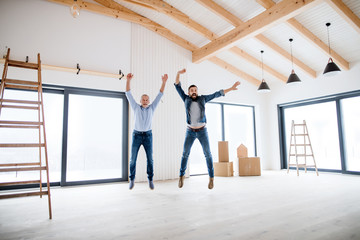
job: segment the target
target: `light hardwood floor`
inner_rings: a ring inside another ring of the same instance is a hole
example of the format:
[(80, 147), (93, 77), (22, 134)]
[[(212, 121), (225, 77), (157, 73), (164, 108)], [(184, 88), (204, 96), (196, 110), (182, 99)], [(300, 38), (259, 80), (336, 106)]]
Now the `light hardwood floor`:
[(122, 183), (60, 188), (52, 188), (53, 220), (48, 219), (47, 198), (34, 197), (0, 200), (0, 239), (67, 239), (211, 239), (360, 239), (360, 176), (322, 173), (317, 177), (314, 172), (301, 172), (298, 178), (294, 170), (288, 174), (284, 171), (263, 171), (262, 177), (216, 177), (214, 190), (207, 190), (208, 176), (199, 176), (187, 178), (182, 189), (177, 188), (177, 180), (155, 182), (155, 191), (149, 190), (147, 183), (136, 183), (134, 189), (130, 191), (127, 183)]

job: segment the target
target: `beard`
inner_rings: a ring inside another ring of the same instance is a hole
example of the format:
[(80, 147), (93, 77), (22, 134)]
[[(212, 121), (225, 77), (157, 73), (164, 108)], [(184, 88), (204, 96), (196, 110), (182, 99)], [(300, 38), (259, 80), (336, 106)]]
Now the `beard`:
[(197, 100), (198, 96), (196, 93), (193, 93), (191, 96), (192, 100), (195, 100), (193, 101)]

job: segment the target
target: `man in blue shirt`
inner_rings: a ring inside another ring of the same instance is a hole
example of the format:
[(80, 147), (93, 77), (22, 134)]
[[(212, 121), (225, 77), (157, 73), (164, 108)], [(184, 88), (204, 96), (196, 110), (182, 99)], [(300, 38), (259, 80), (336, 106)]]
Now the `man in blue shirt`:
[(206, 159), (209, 177), (209, 181), (208, 188), (212, 190), (214, 183), (214, 173), (212, 156), (210, 150), (208, 134), (206, 127), (205, 104), (213, 99), (218, 97), (223, 96), (228, 92), (233, 90), (237, 90), (237, 86), (240, 85), (240, 81), (235, 82), (233, 86), (227, 89), (218, 91), (212, 94), (208, 95), (204, 95), (198, 96), (197, 88), (195, 85), (191, 85), (188, 89), (188, 95), (186, 95), (181, 87), (180, 78), (180, 74), (186, 73), (186, 69), (181, 69), (177, 74), (175, 84), (174, 84), (177, 91), (184, 102), (185, 106), (186, 114), (187, 127), (183, 151), (180, 170), (179, 187), (180, 188), (184, 187), (183, 186), (188, 159), (190, 152), (192, 146), (195, 140), (198, 139), (203, 149), (204, 154)]
[(129, 73), (127, 76), (126, 91), (125, 93), (131, 107), (133, 109), (134, 115), (135, 124), (132, 136), (132, 141), (130, 163), (130, 179), (129, 190), (133, 189), (134, 185), (136, 170), (136, 162), (139, 149), (142, 144), (146, 152), (147, 162), (147, 171), (149, 184), (149, 188), (152, 190), (154, 189), (153, 178), (153, 161), (152, 130), (152, 120), (154, 112), (163, 94), (163, 93), (168, 77), (167, 73), (162, 76), (162, 83), (160, 91), (155, 99), (151, 105), (150, 103), (149, 96), (145, 94), (141, 95), (140, 105), (135, 101), (131, 93), (130, 88), (130, 84), (133, 74)]

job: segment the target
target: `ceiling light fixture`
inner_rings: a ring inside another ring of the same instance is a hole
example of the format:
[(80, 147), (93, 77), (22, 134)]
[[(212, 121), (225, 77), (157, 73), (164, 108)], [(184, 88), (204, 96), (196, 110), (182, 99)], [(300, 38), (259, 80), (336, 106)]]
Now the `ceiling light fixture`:
[(294, 70), (293, 60), (292, 47), (292, 43), (293, 39), (291, 37), (289, 40), (290, 44), (291, 54), (292, 70), (287, 81), (287, 84), (292, 84), (301, 83), (301, 81), (297, 75)]
[(331, 23), (326, 23), (327, 29), (328, 42), (329, 50), (329, 58), (328, 63), (325, 68), (323, 74), (325, 76), (332, 76), (336, 75), (341, 71), (339, 67), (334, 63), (331, 57), (331, 51), (329, 35), (329, 25), (330, 27)]
[(71, 15), (75, 18), (79, 16), (80, 12), (80, 8), (78, 4), (77, 5), (77, 0), (74, 0), (74, 2), (72, 6), (70, 8)]
[(261, 64), (262, 70), (262, 81), (257, 91), (260, 92), (270, 92), (270, 89), (268, 85), (265, 81), (264, 78), (263, 63), (263, 52), (265, 51), (261, 50), (261, 56), (262, 66)]

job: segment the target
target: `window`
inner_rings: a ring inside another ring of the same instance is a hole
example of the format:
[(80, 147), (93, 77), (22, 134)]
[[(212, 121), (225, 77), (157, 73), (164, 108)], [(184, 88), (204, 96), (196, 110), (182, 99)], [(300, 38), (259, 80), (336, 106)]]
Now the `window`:
[[(49, 170), (50, 181), (52, 185), (70, 185), (127, 180), (128, 149), (128, 104), (123, 93), (114, 92), (43, 85), (45, 122), (48, 152)], [(39, 161), (39, 150), (35, 148), (2, 148), (0, 152), (1, 163), (34, 162)], [(0, 143), (38, 143), (38, 129), (1, 128)], [(23, 110), (3, 108), (1, 114), (2, 120), (37, 121), (38, 117), (37, 111), (31, 110)], [(0, 172), (0, 182), (6, 182), (39, 179), (39, 172), (27, 171), (23, 172)], [(11, 99), (37, 100), (37, 92), (20, 90), (6, 90), (4, 98)], [(43, 173), (41, 181), (46, 182), (46, 177)], [(10, 188), (21, 188), (25, 186), (18, 185)], [(1, 186), (0, 189), (10, 189)], [(45, 156), (43, 148), (42, 156)]]
[[(62, 133), (63, 117), (63, 95), (55, 91), (45, 91), (43, 94), (44, 100), (45, 127), (46, 127), (48, 155), (50, 182), (60, 182), (61, 170)], [(0, 152), (0, 159), (2, 159), (2, 163), (14, 163), (35, 162), (39, 162), (39, 152), (38, 148), (3, 148)], [(3, 143), (38, 143), (38, 129), (6, 128), (1, 129), (0, 140)], [(38, 121), (38, 112), (33, 110), (24, 110), (3, 108), (1, 113), (2, 120)], [(7, 172), (1, 173), (0, 182), (9, 182), (25, 180), (39, 179), (39, 172), (31, 171), (25, 171), (23, 172)], [(8, 99), (19, 99), (36, 101), (38, 97), (37, 92), (14, 90), (6, 89), (4, 97)], [(42, 174), (42, 182), (46, 182), (46, 175)], [(42, 147), (42, 161), (45, 160), (44, 150)]]
[(68, 129), (67, 165), (66, 180), (68, 182), (74, 181), (122, 178), (122, 156), (123, 146), (122, 142), (123, 136), (122, 130), (123, 122), (122, 115), (123, 99), (119, 98), (115, 98), (83, 95), (71, 94), (69, 96)]
[(342, 114), (343, 119), (342, 124), (343, 122), (344, 138), (345, 146), (346, 166), (347, 171), (360, 171), (360, 125), (359, 127), (360, 120), (360, 97), (352, 97), (354, 98), (349, 98), (341, 100)]
[(288, 152), (290, 138), (291, 124), (292, 119), (298, 122), (306, 120), (316, 162), (320, 171), (330, 171), (356, 174), (360, 174), (360, 128), (358, 124), (360, 120), (360, 111), (358, 106), (360, 105), (360, 91), (357, 91), (330, 96), (326, 96), (321, 98), (306, 100), (294, 103), (283, 104), (278, 106), (280, 126), (280, 136), (281, 160), (282, 168), (287, 168)]
[[(285, 109), (285, 126), (286, 146), (287, 152), (289, 152), (289, 148), (291, 133), (291, 127), (292, 119), (296, 123), (303, 123), (304, 119), (306, 122), (315, 160), (318, 168), (326, 169), (341, 170), (341, 165), (339, 143), (338, 137), (337, 120), (336, 106), (335, 102), (325, 102), (327, 103), (322, 103), (303, 106), (290, 108)], [(312, 158), (310, 158), (310, 164), (312, 164)]]
[[(210, 147), (213, 159), (214, 162), (218, 162), (218, 141), (229, 141), (229, 161), (234, 162), (234, 169), (236, 172), (237, 166), (237, 154), (236, 149), (242, 142), (248, 149), (249, 156), (256, 156), (255, 134), (254, 117), (254, 108), (250, 106), (246, 106), (218, 103), (208, 103), (206, 106), (207, 128), (209, 135)], [(208, 174), (205, 158), (199, 141), (195, 141), (189, 157), (190, 171), (190, 175), (204, 174)]]

